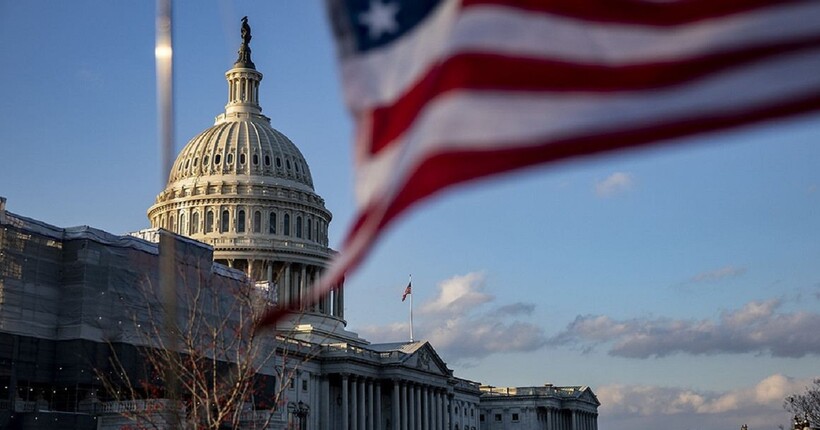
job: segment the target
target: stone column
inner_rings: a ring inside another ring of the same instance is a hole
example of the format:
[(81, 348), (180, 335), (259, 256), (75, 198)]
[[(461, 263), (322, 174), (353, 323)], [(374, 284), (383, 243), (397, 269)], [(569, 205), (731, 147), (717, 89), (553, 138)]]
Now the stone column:
[(280, 285), (280, 289), (282, 290), (282, 299), (283, 297), (282, 306), (289, 307), (291, 301), (290, 276), (290, 263), (285, 263), (283, 270), (283, 274), (284, 280), (283, 285)]
[(400, 411), (401, 402), (400, 393), (400, 388), (398, 379), (393, 379), (393, 386), (391, 412), (391, 430), (402, 430), (400, 423), (401, 418)]
[(414, 384), (409, 384), (408, 391), (408, 409), (407, 413), (408, 417), (408, 430), (416, 430), (416, 398), (415, 396), (416, 392), (416, 388)]
[(342, 389), (341, 387), (342, 395), (342, 430), (349, 430), (349, 391), (348, 374), (342, 374)]
[(321, 384), (320, 412), (320, 424), (319, 426), (320, 430), (330, 430), (331, 426), (330, 425), (329, 411), (330, 399), (329, 383), (328, 376), (324, 374), (321, 378), (320, 386)]
[(421, 393), (422, 390), (420, 386), (417, 386), (415, 390), (415, 404), (417, 405), (416, 410), (416, 416), (417, 420), (416, 429), (421, 429), (421, 423), (423, 420), (422, 413)]
[(338, 314), (339, 318), (345, 319), (344, 318), (344, 286), (342, 281), (339, 286), (339, 309)]
[(422, 413), (421, 426), (422, 430), (430, 430), (430, 422), (433, 418), (433, 414), (430, 413), (430, 387), (423, 387), (421, 393), (421, 403), (424, 407), (422, 409)]
[(454, 394), (448, 394), (448, 407), (449, 405), (447, 416), (448, 414), (447, 430), (454, 430), (454, 407), (455, 409)]
[(374, 430), (374, 393), (372, 381), (370, 378), (366, 382), (367, 409), (366, 414), (366, 421), (367, 423), (366, 430)]
[(407, 383), (402, 381), (401, 386), (401, 430), (408, 430), (409, 418), (409, 400)]
[(359, 430), (366, 430), (367, 408), (368, 407), (367, 403), (365, 381), (364, 377), (360, 377), (358, 384), (358, 397), (360, 402), (359, 411)]
[(301, 269), (299, 287), (299, 309), (305, 310), (306, 306), (307, 288), (307, 268), (305, 264), (301, 264)]
[(444, 398), (443, 394), (441, 390), (436, 390), (436, 425), (435, 430), (445, 430), (443, 425), (444, 423)]
[(570, 430), (579, 430), (578, 427), (577, 422), (577, 418), (576, 416), (577, 414), (575, 410), (571, 410), (570, 423)]
[(382, 397), (381, 388), (381, 383), (377, 379), (374, 383), (375, 385), (375, 406), (374, 404), (375, 413), (373, 421), (374, 423), (373, 430), (380, 430), (384, 428), (382, 421), (382, 405), (381, 401)]
[(351, 430), (360, 430), (358, 423), (359, 414), (358, 393), (358, 382), (356, 377), (353, 377), (351, 385)]

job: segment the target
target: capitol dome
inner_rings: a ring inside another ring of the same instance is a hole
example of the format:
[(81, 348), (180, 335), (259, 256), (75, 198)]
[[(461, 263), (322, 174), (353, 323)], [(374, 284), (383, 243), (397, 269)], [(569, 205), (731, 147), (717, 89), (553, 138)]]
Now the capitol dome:
[(220, 114), (215, 124), (192, 139), (179, 154), (169, 176), (169, 185), (182, 182), (194, 183), (210, 176), (238, 175), (247, 176), (247, 180), (261, 181), (284, 185), (305, 191), (314, 191), (313, 182), (308, 165), (298, 148), (282, 133), (270, 126), (269, 119), (260, 115), (226, 117)]
[[(213, 125), (191, 139), (179, 154), (169, 174), (168, 184), (147, 212), (152, 227), (166, 229), (213, 246), (215, 261), (245, 272), (251, 279), (272, 289), (279, 306), (286, 306), (343, 324), (343, 296), (340, 285), (320, 303), (307, 303), (311, 287), (326, 268), (334, 252), (328, 246), (328, 227), (332, 216), (315, 190), (309, 166), (301, 152), (289, 138), (271, 126), (269, 118), (263, 115), (259, 100), (259, 85), (263, 76), (251, 61), (250, 28), (243, 20), (243, 40), (236, 63), (225, 74), (228, 85), (228, 103)], [(324, 323), (331, 332), (335, 326)]]

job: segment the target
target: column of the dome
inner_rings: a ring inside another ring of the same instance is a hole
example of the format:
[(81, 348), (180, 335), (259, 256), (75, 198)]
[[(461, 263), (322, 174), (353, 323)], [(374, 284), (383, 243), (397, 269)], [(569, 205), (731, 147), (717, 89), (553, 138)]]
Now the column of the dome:
[(306, 310), (307, 300), (307, 266), (302, 263), (301, 268), (299, 288), (299, 310)]

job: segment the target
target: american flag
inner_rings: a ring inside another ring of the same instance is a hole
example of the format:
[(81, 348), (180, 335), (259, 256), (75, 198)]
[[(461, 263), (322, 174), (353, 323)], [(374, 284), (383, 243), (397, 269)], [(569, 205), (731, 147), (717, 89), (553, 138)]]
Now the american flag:
[(360, 262), (385, 227), (417, 202), (454, 185), (477, 178), (547, 162), (630, 147), (812, 111), (820, 108), (820, 0), (326, 0), (338, 51), (344, 95), (356, 125), (355, 155), (358, 214), (325, 281), (333, 282)]
[(403, 293), (401, 301), (403, 302), (405, 301), (407, 296), (412, 294), (412, 291), (411, 282), (409, 282)]

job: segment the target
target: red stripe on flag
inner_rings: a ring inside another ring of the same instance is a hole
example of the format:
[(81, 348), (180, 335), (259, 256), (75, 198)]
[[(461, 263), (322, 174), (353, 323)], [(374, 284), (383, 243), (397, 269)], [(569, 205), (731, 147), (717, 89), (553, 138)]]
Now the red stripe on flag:
[(764, 8), (793, 3), (808, 3), (816, 0), (689, 0), (667, 1), (634, 0), (469, 0), (461, 0), (463, 8), (482, 6), (502, 6), (534, 12), (547, 13), (602, 23), (619, 23), (652, 26), (674, 26), (746, 12)]
[(557, 92), (611, 92), (655, 89), (684, 83), (721, 71), (759, 61), (778, 55), (820, 47), (820, 37), (816, 37), (707, 55), (695, 58), (664, 62), (618, 66), (588, 65), (529, 58), (513, 58), (490, 54), (469, 53), (452, 57), (428, 73), (402, 97), (391, 105), (377, 108), (372, 112), (369, 153), (374, 156), (386, 148), (407, 130), (425, 106), (434, 98), (450, 91), (463, 89), (530, 92), (546, 91)]

